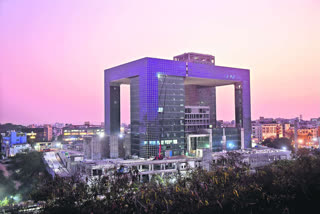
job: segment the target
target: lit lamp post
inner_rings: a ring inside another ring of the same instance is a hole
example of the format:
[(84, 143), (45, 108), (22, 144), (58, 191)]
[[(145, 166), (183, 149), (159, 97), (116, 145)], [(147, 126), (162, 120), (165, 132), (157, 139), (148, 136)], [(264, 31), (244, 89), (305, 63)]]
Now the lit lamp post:
[(320, 136), (319, 138), (315, 137), (313, 139), (314, 144), (316, 144), (318, 141), (318, 145), (315, 145), (316, 146), (319, 148), (320, 144)]
[(298, 145), (298, 147), (302, 147), (303, 141), (303, 139), (299, 139), (298, 142), (300, 145)]

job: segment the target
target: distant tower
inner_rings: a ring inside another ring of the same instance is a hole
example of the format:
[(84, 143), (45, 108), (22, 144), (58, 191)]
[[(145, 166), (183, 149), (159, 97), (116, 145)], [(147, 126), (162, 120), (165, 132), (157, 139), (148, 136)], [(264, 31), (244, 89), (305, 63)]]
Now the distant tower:
[(295, 147), (295, 152), (297, 152), (298, 148), (298, 136), (297, 138), (298, 134), (297, 136), (298, 124), (298, 120), (295, 120), (294, 125), (294, 133)]

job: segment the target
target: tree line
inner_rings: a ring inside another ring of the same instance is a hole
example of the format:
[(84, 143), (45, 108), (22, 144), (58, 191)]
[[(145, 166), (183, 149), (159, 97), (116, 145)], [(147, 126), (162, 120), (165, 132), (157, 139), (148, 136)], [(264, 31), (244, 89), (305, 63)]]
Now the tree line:
[(318, 213), (318, 201), (320, 197), (320, 154), (317, 150), (311, 151), (302, 148), (296, 155), (293, 160), (281, 160), (270, 165), (259, 168), (253, 173), (248, 165), (240, 162), (241, 157), (236, 153), (230, 153), (218, 163), (213, 163), (211, 171), (206, 171), (200, 168), (188, 171), (186, 177), (179, 174), (164, 178), (155, 175), (149, 183), (140, 183), (136, 172), (132, 171), (129, 176), (115, 171), (114, 176), (102, 177), (91, 181), (90, 186), (77, 176), (66, 178), (45, 179), (32, 191), (31, 198), (36, 201), (45, 201), (45, 205), (42, 211), (44, 213), (172, 213), (266, 213), (291, 213)]

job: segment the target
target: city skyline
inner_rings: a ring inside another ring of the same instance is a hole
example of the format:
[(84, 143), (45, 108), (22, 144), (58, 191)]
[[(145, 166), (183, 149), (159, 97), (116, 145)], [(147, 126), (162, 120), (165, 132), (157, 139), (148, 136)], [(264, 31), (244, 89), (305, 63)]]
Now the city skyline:
[[(268, 1), (252, 2), (249, 7), (243, 2), (226, 3), (206, 1), (181, 5), (182, 1), (172, 2), (169, 8), (168, 4), (143, 1), (138, 5), (128, 2), (115, 2), (55, 1), (54, 3), (38, 1), (1, 1), (0, 6), (0, 26), (2, 30), (0, 37), (0, 98), (0, 123), (10, 122), (22, 124), (64, 122), (81, 124), (85, 121), (104, 122), (104, 110), (103, 69), (148, 56), (169, 59), (176, 55), (188, 52), (199, 52), (216, 56), (216, 65), (243, 67), (251, 70), (251, 108), (253, 120), (260, 116), (292, 118), (302, 114), (305, 119), (320, 116), (319, 64), (320, 50), (319, 10), (320, 4), (316, 1)], [(217, 88), (217, 120), (234, 120), (234, 111), (233, 88)], [(129, 123), (128, 90), (123, 90), (121, 111), (125, 113), (121, 122)]]

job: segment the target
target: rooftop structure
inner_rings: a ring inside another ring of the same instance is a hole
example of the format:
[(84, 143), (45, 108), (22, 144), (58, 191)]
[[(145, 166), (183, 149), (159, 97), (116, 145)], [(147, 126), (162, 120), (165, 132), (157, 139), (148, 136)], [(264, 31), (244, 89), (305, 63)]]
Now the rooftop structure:
[(190, 62), (195, 63), (212, 64), (214, 65), (215, 63), (215, 57), (211, 55), (196, 53), (188, 52), (190, 53), (185, 53), (174, 57), (173, 60), (176, 61)]

